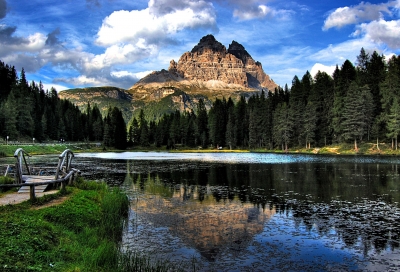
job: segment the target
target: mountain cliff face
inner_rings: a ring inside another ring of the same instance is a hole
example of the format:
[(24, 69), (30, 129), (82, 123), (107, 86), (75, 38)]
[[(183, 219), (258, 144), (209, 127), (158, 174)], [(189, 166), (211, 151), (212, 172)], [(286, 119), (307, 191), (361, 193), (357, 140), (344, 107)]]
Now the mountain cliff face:
[(122, 89), (115, 87), (111, 87), (108, 86), (104, 87), (100, 87), (80, 88), (67, 90), (59, 92), (58, 95), (61, 99), (67, 99), (69, 100), (81, 109), (81, 111), (85, 111), (89, 102), (93, 107), (95, 103), (103, 115), (103, 116), (107, 113), (109, 106), (116, 106), (122, 111), (125, 121), (128, 122), (131, 118), (133, 109), (132, 106), (132, 95), (126, 91)]
[(277, 86), (263, 70), (261, 63), (255, 61), (242, 45), (234, 41), (230, 44), (228, 49), (214, 38), (212, 35), (207, 35), (201, 39), (199, 43), (189, 52), (184, 53), (180, 58), (178, 62), (171, 60), (168, 71), (164, 70), (158, 72), (154, 72), (140, 80), (129, 89), (133, 91), (149, 87), (180, 86), (184, 85), (190, 88), (203, 88), (211, 90), (224, 88), (248, 91), (251, 89), (256, 90), (266, 89), (273, 91)]
[(67, 90), (59, 93), (59, 97), (71, 100), (82, 109), (86, 108), (88, 102), (98, 105), (104, 115), (108, 108), (113, 105), (117, 106), (122, 110), (126, 122), (133, 116), (137, 116), (141, 108), (149, 119), (158, 119), (165, 113), (171, 113), (176, 110), (183, 111), (195, 110), (199, 100), (203, 98), (206, 108), (210, 108), (215, 98), (226, 98), (230, 97), (235, 101), (239, 100), (241, 96), (248, 97), (257, 94), (262, 90), (274, 91), (277, 86), (263, 70), (261, 63), (255, 61), (242, 45), (233, 40), (227, 49), (210, 34), (201, 39), (197, 45), (189, 52), (184, 53), (178, 61), (171, 60), (168, 70), (155, 71), (140, 80), (128, 90), (124, 90), (113, 87), (103, 87)]

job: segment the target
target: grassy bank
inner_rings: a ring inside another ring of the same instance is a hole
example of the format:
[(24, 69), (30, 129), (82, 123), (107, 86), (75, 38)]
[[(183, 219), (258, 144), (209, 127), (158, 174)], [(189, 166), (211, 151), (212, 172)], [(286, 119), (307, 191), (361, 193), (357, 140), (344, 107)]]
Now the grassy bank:
[[(123, 226), (129, 210), (129, 202), (125, 194), (116, 188), (112, 190), (102, 183), (88, 182), (81, 182), (77, 188), (69, 187), (65, 195), (58, 194), (45, 196), (34, 203), (28, 201), (17, 205), (9, 205), (0, 207), (0, 231), (2, 239), (0, 239), (0, 271), (117, 271), (120, 256), (118, 244), (121, 238)], [(52, 200), (56, 200), (67, 195), (67, 200), (61, 204), (39, 209), (42, 205)]]
[(9, 156), (7, 157), (13, 156), (15, 151), (19, 148), (22, 148), (31, 155), (57, 154), (61, 154), (65, 149), (69, 149), (75, 152), (99, 152), (103, 151), (103, 147), (98, 147), (93, 144), (86, 144), (78, 143), (76, 144), (50, 144), (42, 145), (38, 144), (32, 145), (0, 145), (0, 156)]
[[(86, 182), (81, 179), (74, 187), (67, 187), (67, 192), (49, 195), (39, 198), (33, 203), (29, 201), (15, 205), (0, 206), (0, 271), (69, 271), (73, 272), (90, 271), (113, 271), (117, 272), (140, 271), (196, 271), (196, 265), (194, 261), (184, 267), (183, 264), (174, 265), (166, 261), (154, 261), (148, 256), (141, 255), (135, 252), (121, 252), (120, 243), (124, 226), (127, 222), (129, 207), (129, 201), (126, 195), (118, 188), (109, 188), (105, 183), (93, 182)], [(57, 205), (48, 205), (55, 202)]]
[(391, 144), (381, 143), (377, 146), (376, 143), (362, 143), (358, 145), (358, 149), (356, 151), (353, 144), (343, 143), (345, 144), (338, 144), (330, 145), (325, 147), (303, 148), (292, 148), (287, 151), (277, 150), (254, 150), (254, 152), (261, 152), (284, 153), (291, 153), (312, 154), (335, 155), (400, 155), (400, 149), (396, 150), (391, 148)]
[(357, 150), (354, 149), (354, 145), (349, 143), (336, 144), (323, 147), (311, 147), (313, 148), (294, 147), (290, 148), (286, 151), (279, 149), (270, 150), (268, 149), (254, 149), (250, 150), (246, 149), (238, 149), (232, 150), (225, 148), (218, 150), (214, 148), (209, 148), (203, 149), (182, 147), (172, 150), (168, 150), (164, 147), (157, 148), (155, 147), (148, 147), (144, 148), (140, 147), (129, 148), (126, 150), (117, 150), (110, 148), (99, 147), (94, 144), (84, 144), (81, 143), (65, 145), (61, 144), (47, 145), (26, 145), (22, 146), (12, 145), (0, 145), (0, 157), (5, 156), (13, 156), (16, 149), (21, 147), (31, 155), (55, 154), (59, 154), (66, 149), (69, 149), (76, 153), (79, 152), (115, 152), (130, 151), (134, 152), (143, 151), (143, 152), (156, 151), (179, 153), (227, 153), (234, 152), (236, 153), (251, 152), (288, 153), (317, 154), (338, 155), (400, 155), (400, 148), (397, 150), (391, 148), (391, 143), (379, 143), (379, 146), (375, 143), (360, 143)]

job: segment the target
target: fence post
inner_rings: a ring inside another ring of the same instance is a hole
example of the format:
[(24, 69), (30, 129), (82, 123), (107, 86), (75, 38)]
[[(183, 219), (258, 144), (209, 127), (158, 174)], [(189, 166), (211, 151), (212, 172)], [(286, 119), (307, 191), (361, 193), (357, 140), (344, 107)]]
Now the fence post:
[(64, 181), (61, 181), (61, 185), (60, 192), (65, 192), (66, 190), (66, 181), (62, 180)]
[(35, 194), (35, 187), (32, 183), (32, 185), (30, 185), (30, 200), (33, 201), (36, 199)]

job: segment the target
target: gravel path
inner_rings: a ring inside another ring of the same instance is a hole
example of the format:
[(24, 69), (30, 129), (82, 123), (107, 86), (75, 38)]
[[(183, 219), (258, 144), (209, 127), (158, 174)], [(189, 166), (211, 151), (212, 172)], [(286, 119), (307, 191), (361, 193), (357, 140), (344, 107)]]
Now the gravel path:
[[(20, 193), (16, 192), (14, 193), (10, 193), (0, 197), (0, 206), (22, 203), (23, 202), (29, 200), (30, 196), (29, 193)], [(53, 194), (58, 192), (58, 190), (53, 190), (49, 191), (40, 193), (36, 193), (36, 197), (41, 197), (48, 194)]]

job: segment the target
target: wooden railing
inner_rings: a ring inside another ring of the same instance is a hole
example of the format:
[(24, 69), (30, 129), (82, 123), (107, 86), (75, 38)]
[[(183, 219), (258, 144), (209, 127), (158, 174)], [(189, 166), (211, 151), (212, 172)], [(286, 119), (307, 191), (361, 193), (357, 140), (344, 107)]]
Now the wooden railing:
[[(75, 180), (80, 173), (80, 171), (71, 167), (72, 160), (74, 156), (73, 152), (67, 148), (59, 157), (58, 164), (56, 169), (54, 177), (50, 181), (48, 176), (41, 176), (42, 171), (40, 170), (46, 169), (41, 167), (36, 167), (36, 169), (39, 169), (38, 175), (32, 175), (32, 170), (35, 168), (30, 166), (27, 160), (31, 156), (21, 148), (18, 148), (14, 154), (15, 159), (16, 157), (15, 170), (15, 184), (1, 184), (0, 188), (8, 188), (28, 186), (30, 187), (30, 196), (31, 200), (35, 199), (35, 186), (50, 184), (61, 183), (60, 190), (64, 190), (68, 182), (71, 183)], [(7, 175), (9, 171), (12, 167), (8, 166), (5, 175)], [(36, 182), (29, 182), (33, 180)], [(42, 181), (40, 181), (42, 177)]]

